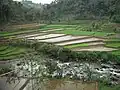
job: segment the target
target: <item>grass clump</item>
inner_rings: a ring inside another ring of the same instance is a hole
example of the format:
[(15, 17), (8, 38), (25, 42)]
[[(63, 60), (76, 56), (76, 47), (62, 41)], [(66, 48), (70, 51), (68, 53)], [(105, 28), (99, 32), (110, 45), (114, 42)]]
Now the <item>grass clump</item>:
[(118, 48), (120, 48), (120, 42), (118, 42), (112, 43), (114, 42), (106, 44), (107, 47)]
[(111, 52), (113, 55), (120, 56), (120, 50), (115, 50), (117, 51), (113, 51)]
[(86, 47), (90, 45), (84, 43), (82, 44), (77, 44), (66, 46), (64, 47), (66, 48), (70, 48), (68, 49), (79, 47)]
[(120, 90), (120, 85), (111, 86), (107, 85), (106, 85), (103, 83), (99, 83), (99, 90)]

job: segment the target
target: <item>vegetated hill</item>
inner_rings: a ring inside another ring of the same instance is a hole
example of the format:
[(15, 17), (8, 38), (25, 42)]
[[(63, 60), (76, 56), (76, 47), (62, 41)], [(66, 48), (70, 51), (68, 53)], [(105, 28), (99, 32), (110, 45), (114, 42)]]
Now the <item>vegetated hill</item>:
[[(103, 18), (106, 19), (110, 18), (111, 20), (113, 17), (114, 21), (118, 22), (118, 20), (120, 17), (120, 0), (56, 0), (50, 4), (46, 6), (46, 10), (45, 10), (48, 14), (46, 15), (44, 11), (44, 15), (49, 18), (52, 19), (60, 18), (65, 19), (99, 19)], [(53, 18), (50, 18), (51, 17)]]
[(24, 0), (26, 1), (19, 2), (11, 0), (0, 0), (0, 23), (6, 23), (10, 22), (15, 23), (26, 23), (30, 22), (47, 21), (51, 21), (56, 20), (60, 21), (61, 20), (68, 20), (68, 21), (72, 19), (72, 20), (89, 19), (109, 19), (114, 22), (120, 23), (120, 0), (56, 0), (54, 1), (50, 4), (44, 4), (46, 5), (31, 3), (33, 2)]
[(0, 0), (0, 23), (8, 23), (8, 22), (12, 23), (10, 22), (15, 23), (24, 23), (38, 21), (40, 17), (40, 14), (42, 10), (42, 4), (36, 4), (29, 1), (17, 2), (18, 1), (8, 0)]

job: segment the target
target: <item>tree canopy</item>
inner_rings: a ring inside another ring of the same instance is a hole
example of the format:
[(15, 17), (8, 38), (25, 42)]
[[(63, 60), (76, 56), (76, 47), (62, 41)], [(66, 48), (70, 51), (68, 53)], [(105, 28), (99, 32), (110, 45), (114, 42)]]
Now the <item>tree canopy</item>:
[(69, 20), (74, 19), (72, 20), (89, 19), (108, 19), (114, 22), (120, 23), (120, 0), (56, 0), (54, 1), (50, 4), (44, 4), (46, 5), (39, 4), (35, 4), (29, 1), (25, 1), (23, 0), (22, 2), (18, 2), (11, 0), (0, 0), (0, 22), (25, 22), (29, 21), (29, 22), (45, 20), (50, 21), (50, 22), (54, 20), (59, 20), (57, 21), (64, 20)]

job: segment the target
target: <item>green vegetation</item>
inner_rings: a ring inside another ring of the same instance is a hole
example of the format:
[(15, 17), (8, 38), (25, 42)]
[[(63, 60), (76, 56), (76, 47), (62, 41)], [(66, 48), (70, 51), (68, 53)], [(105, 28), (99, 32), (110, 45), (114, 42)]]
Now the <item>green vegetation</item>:
[(114, 55), (120, 56), (120, 50), (117, 50), (115, 51), (110, 52)]
[(91, 31), (83, 31), (72, 29), (67, 29), (63, 31), (55, 31), (57, 32), (66, 34), (75, 35), (83, 35), (94, 36), (103, 37), (107, 37), (109, 35), (107, 34), (112, 35), (116, 33), (109, 33), (103, 32), (99, 32), (95, 31), (97, 32)]
[[(87, 61), (85, 60), (92, 62), (100, 62), (98, 61), (105, 62), (112, 61), (120, 63), (120, 57), (112, 54), (111, 53), (103, 52), (74, 52), (66, 48), (61, 47), (50, 44), (42, 43), (34, 43), (30, 45), (28, 43), (27, 46), (29, 47), (31, 46), (32, 47), (38, 52), (40, 52), (44, 54), (50, 56), (48, 57), (56, 58), (63, 62), (78, 61)], [(26, 45), (24, 42), (23, 45)]]
[(70, 50), (70, 48), (83, 47), (90, 46), (88, 44), (84, 43), (82, 44), (77, 44), (73, 45), (65, 46), (65, 48), (69, 48)]
[(47, 25), (41, 29), (45, 28), (49, 29), (49, 28), (53, 29), (66, 28), (74, 28), (78, 25), (61, 25), (57, 24), (59, 25)]
[[(56, 0), (54, 1), (50, 4), (44, 5), (40, 4), (36, 4), (29, 1), (25, 1), (19, 2), (19, 3), (12, 0), (1, 0), (0, 3), (0, 23), (12, 22), (13, 23), (22, 23), (31, 22), (40, 21), (43, 23), (50, 23), (55, 22), (55, 21), (60, 23), (61, 22), (66, 21), (69, 23), (70, 23), (74, 20), (84, 20), (93, 19), (94, 20), (99, 19), (97, 20), (104, 19), (109, 19), (110, 21), (118, 23), (120, 19), (119, 20), (120, 16), (119, 14), (120, 10), (119, 4), (120, 6), (120, 1), (118, 0), (95, 0), (97, 1), (91, 0), (66, 0)], [(30, 6), (28, 5), (31, 4)]]
[(4, 45), (6, 46), (0, 45), (0, 51), (2, 51), (8, 48), (8, 46)]
[(99, 90), (119, 90), (120, 89), (120, 85), (112, 86), (106, 85), (102, 83), (99, 83)]
[(0, 36), (4, 37), (9, 36), (11, 36), (23, 34), (27, 33), (40, 32), (44, 30), (57, 29), (68, 28), (72, 28), (77, 26), (75, 25), (44, 25), (39, 28), (41, 29), (35, 29), (27, 30), (29, 29), (23, 30), (7, 31), (1, 32), (0, 31)]
[(6, 45), (4, 46), (5, 45), (2, 46), (1, 44), (0, 49), (0, 60), (8, 60), (16, 58), (17, 56), (21, 56), (22, 55), (26, 52), (27, 52), (27, 48), (18, 47)]
[[(10, 44), (0, 45), (0, 61), (7, 60), (9, 60), (20, 57), (27, 52), (27, 54), (29, 50), (34, 49), (37, 53), (37, 54), (41, 53), (44, 55), (46, 55), (51, 58), (55, 58), (55, 60), (59, 60), (62, 62), (73, 62), (71, 61), (81, 62), (85, 61), (89, 62), (102, 63), (106, 63), (109, 61), (118, 62), (116, 63), (120, 64), (120, 40), (119, 36), (120, 32), (120, 0), (54, 0), (52, 3), (44, 5), (40, 4), (35, 4), (30, 1), (24, 0), (21, 1), (23, 2), (18, 2), (11, 0), (0, 0), (0, 37), (1, 43), (7, 43), (3, 41), (7, 39), (8, 39), (8, 43)], [(108, 47), (117, 49), (119, 50), (108, 52), (74, 52), (69, 49), (73, 48), (80, 47), (86, 47), (90, 45), (84, 43), (82, 44), (76, 44), (63, 47), (56, 46), (52, 44), (42, 43), (35, 43), (30, 41), (26, 41), (19, 39), (19, 41), (16, 37), (16, 35), (39, 33), (44, 30), (50, 30), (55, 29), (61, 29), (63, 30), (54, 31), (54, 33), (60, 33), (73, 35), (77, 36), (80, 35), (98, 37), (108, 39), (105, 46)], [(29, 29), (23, 26), (25, 28), (18, 27), (19, 25), (17, 26), (20, 30), (16, 30), (16, 27), (10, 27), (15, 29), (9, 29), (8, 25), (9, 26), (16, 24), (33, 23), (45, 23), (44, 25), (40, 26), (40, 27), (36, 25), (35, 28), (33, 28)], [(104, 84), (100, 84), (99, 89), (102, 90), (119, 90), (120, 86), (110, 87), (109, 87)], [(6, 68), (2, 69), (0, 67), (0, 73), (4, 73), (9, 71), (10, 70)], [(13, 38), (15, 40), (10, 40)]]
[(111, 47), (120, 49), (120, 39), (116, 39), (118, 38), (114, 39), (110, 39), (106, 41), (106, 45), (107, 47)]
[(118, 38), (114, 39), (110, 39), (106, 41), (106, 46), (105, 44), (106, 47), (115, 48), (118, 50), (114, 51), (110, 52), (114, 55), (120, 56), (120, 39), (116, 39)]
[(120, 48), (120, 42), (113, 42), (111, 43), (107, 43), (106, 47), (107, 45), (107, 47)]
[(22, 34), (31, 32), (40, 31), (38, 30), (29, 30), (21, 31), (17, 30), (19, 31), (10, 31), (4, 32), (0, 32), (0, 36), (7, 37), (5, 36), (10, 36)]

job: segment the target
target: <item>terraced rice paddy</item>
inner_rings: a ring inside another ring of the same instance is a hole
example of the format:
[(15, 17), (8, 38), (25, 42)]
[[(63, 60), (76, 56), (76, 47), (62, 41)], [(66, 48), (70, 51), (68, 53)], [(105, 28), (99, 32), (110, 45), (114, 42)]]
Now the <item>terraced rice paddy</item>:
[(81, 43), (90, 42), (94, 42), (101, 41), (101, 39), (95, 38), (89, 38), (87, 39), (77, 40), (69, 41), (61, 43), (57, 43), (56, 45), (64, 46), (67, 45), (77, 44)]
[[(97, 32), (98, 33), (92, 32), (83, 31), (67, 30), (69, 29), (65, 30), (62, 28), (67, 28), (71, 29), (72, 28), (76, 28), (76, 26), (65, 25), (61, 26), (61, 25), (56, 26), (54, 25), (49, 25), (51, 26), (47, 26), (47, 28), (41, 28), (44, 30), (38, 30), (24, 31), (8, 33), (4, 33), (4, 35), (16, 35), (17, 38), (24, 38), (30, 40), (35, 40), (39, 42), (53, 43), (53, 44), (67, 48), (72, 50), (73, 51), (107, 51), (111, 52), (116, 55), (120, 55), (119, 45), (118, 41), (117, 43), (106, 43), (104, 39), (102, 39), (94, 36), (107, 36), (107, 33)], [(20, 56), (21, 55), (22, 55), (27, 51), (26, 48), (16, 47), (14, 47), (6, 45), (7, 46), (0, 46), (0, 60), (7, 60), (15, 58)], [(72, 85), (74, 84), (70, 82), (64, 83), (66, 87), (68, 84), (66, 83), (69, 83), (69, 89), (67, 86), (67, 88), (60, 84), (61, 86), (62, 87), (57, 86), (56, 88), (54, 81), (49, 83), (50, 87), (49, 86), (48, 90), (55, 88), (54, 89), (62, 90), (60, 89), (72, 90), (75, 88), (79, 90), (80, 90), (82, 86), (83, 86), (83, 89), (85, 89), (84, 87), (85, 87), (83, 83), (77, 83), (79, 84), (76, 88), (76, 84)], [(76, 68), (76, 66), (77, 63), (74, 64), (74, 62), (72, 64), (66, 63), (64, 63), (62, 68), (60, 68), (66, 72), (62, 74), (67, 76), (67, 72), (69, 76), (72, 72), (76, 73), (75, 68), (78, 72), (79, 73), (75, 75), (77, 75), (80, 77), (80, 72), (84, 72), (82, 70), (78, 71)], [(110, 67), (108, 68), (95, 68), (96, 71), (100, 73), (105, 73), (105, 71), (107, 76), (109, 70), (114, 76), (115, 74), (115, 78), (120, 78), (116, 76), (119, 75), (120, 77), (120, 74), (119, 73), (115, 73), (120, 71), (115, 68), (115, 69), (114, 69)], [(89, 88), (89, 90), (91, 86), (96, 88), (94, 83), (94, 85), (90, 85)], [(59, 63), (58, 62), (58, 66), (60, 66), (63, 64)], [(81, 74), (82, 75), (86, 76), (85, 75), (85, 74)], [(81, 87), (77, 87), (81, 85), (82, 85)], [(88, 88), (86, 88), (86, 90), (88, 90)], [(73, 72), (70, 71), (73, 70)], [(114, 72), (113, 72), (114, 70), (116, 71)], [(56, 74), (56, 73), (57, 72), (53, 73)], [(71, 84), (72, 86), (72, 87), (70, 86)], [(112, 71), (111, 70), (109, 69), (112, 69)], [(0, 35), (2, 35), (1, 33)], [(34, 67), (36, 68), (36, 66)], [(27, 70), (29, 70), (28, 68)], [(45, 71), (47, 71), (46, 69)], [(56, 29), (57, 28), (59, 29)], [(84, 66), (84, 63), (83, 64)], [(79, 70), (79, 67), (78, 68)], [(60, 82), (61, 84), (61, 81)], [(52, 83), (54, 84), (51, 84)], [(52, 86), (54, 87), (51, 87)]]
[[(98, 32), (83, 31), (77, 30), (78, 26), (76, 25), (44, 25), (38, 30), (33, 30), (20, 32), (4, 33), (6, 35), (17, 35), (17, 38), (25, 38), (29, 40), (38, 40), (36, 41), (41, 42), (52, 43), (59, 46), (64, 46), (62, 47), (68, 48), (74, 51), (114, 51), (114, 50), (118, 52), (119, 43), (114, 43), (106, 44), (105, 40), (100, 38), (94, 37), (97, 36), (105, 36), (105, 37), (109, 34), (114, 34), (114, 33)], [(115, 51), (114, 53), (116, 53)]]
[(116, 49), (104, 47), (105, 46), (89, 46), (91, 47), (87, 47), (83, 48), (85, 47), (81, 48), (75, 48), (71, 50), (75, 51), (112, 51), (116, 50)]
[(7, 60), (12, 59), (16, 57), (24, 54), (27, 50), (24, 48), (17, 47), (9, 46), (8, 45), (4, 46), (0, 45), (0, 60)]
[(106, 43), (100, 42), (93, 42), (91, 43), (87, 43), (77, 44), (65, 46), (65, 48), (70, 48), (70, 49), (79, 47), (83, 47), (94, 46), (98, 46), (96, 45), (100, 46), (101, 44), (101, 46), (105, 44)]
[(42, 39), (46, 39), (58, 37), (65, 36), (65, 34), (50, 34), (46, 35), (34, 37), (27, 38), (29, 39), (34, 39), (32, 40), (36, 39), (38, 40)]
[(35, 37), (47, 34), (45, 33), (40, 33), (38, 34), (34, 33), (36, 34), (32, 34), (28, 35), (30, 34), (26, 35), (28, 34), (22, 35), (17, 36), (20, 38), (26, 38)]
[(76, 37), (69, 35), (66, 36), (53, 38), (52, 39), (40, 40), (39, 41), (43, 42), (47, 42), (58, 43), (68, 41), (75, 40), (84, 39), (82, 38), (87, 38), (89, 36), (76, 36)]
[(104, 39), (94, 37), (90, 36), (75, 36), (63, 34), (60, 34), (56, 33), (58, 34), (52, 33), (54, 34), (50, 33), (49, 34), (49, 29), (47, 34), (47, 30), (46, 33), (40, 32), (42, 33), (33, 34), (27, 35), (22, 37), (21, 35), (22, 38), (26, 38), (30, 40), (38, 40), (38, 42), (42, 42), (53, 43), (56, 45), (66, 47), (64, 48), (68, 48), (74, 51), (113, 51), (118, 49), (105, 47), (105, 44)]
[(42, 31), (40, 32), (45, 32), (43, 33), (48, 32), (60, 31), (64, 29), (50, 29), (52, 30)]

